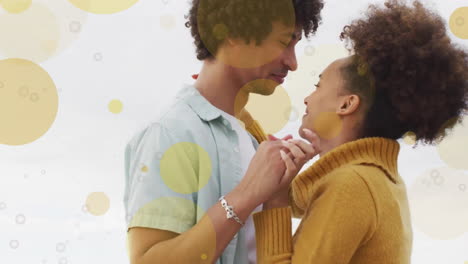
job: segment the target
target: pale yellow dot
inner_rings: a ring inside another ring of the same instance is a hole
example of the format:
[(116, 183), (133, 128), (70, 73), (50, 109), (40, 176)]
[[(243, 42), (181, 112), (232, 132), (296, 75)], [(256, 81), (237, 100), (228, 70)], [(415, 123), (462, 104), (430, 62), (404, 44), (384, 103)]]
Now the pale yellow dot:
[(16, 14), (19, 13), (20, 13), (26, 10), (31, 6), (32, 0), (1, 0), (0, 3), (0, 4), (7, 12)]
[(460, 184), (468, 185), (468, 175), (462, 171), (453, 169), (448, 167), (442, 167), (428, 170), (418, 177), (409, 189), (408, 194), (410, 206), (411, 217), (415, 227), (429, 236), (434, 239), (456, 239), (468, 231), (468, 210), (465, 209), (468, 202), (468, 192), (460, 191)]
[[(456, 169), (468, 170), (468, 116), (465, 116), (461, 123), (456, 124), (452, 130), (447, 130), (446, 132), (447, 134), (443, 140), (437, 144), (437, 150), (441, 159), (449, 166)], [(445, 126), (441, 129), (445, 130), (448, 125), (453, 124), (454, 120), (449, 120)]]
[(100, 14), (110, 14), (120, 12), (128, 9), (138, 2), (138, 0), (67, 0), (77, 7), (83, 10), (91, 13)]
[(238, 93), (235, 100), (235, 113), (240, 113), (244, 104), (246, 109), (254, 119), (258, 121), (266, 133), (274, 134), (281, 130), (289, 122), (290, 116), (292, 110), (289, 96), (285, 89), (273, 80), (265, 79), (259, 79), (247, 83)]
[(167, 15), (162, 15), (160, 18), (160, 24), (162, 28), (166, 30), (170, 30), (174, 28), (176, 25), (176, 20), (174, 16), (175, 15), (165, 14)]
[(342, 129), (342, 121), (340, 117), (334, 112), (322, 112), (317, 115), (313, 120), (313, 124), (312, 130), (317, 133), (320, 138), (328, 139), (332, 139), (336, 137), (341, 133)]
[(146, 215), (158, 214), (159, 215), (177, 215), (182, 218), (188, 216), (195, 216), (193, 220), (197, 225), (200, 230), (204, 230), (203, 237), (197, 240), (198, 242), (184, 249), (184, 254), (173, 255), (170, 263), (207, 263), (213, 258), (216, 247), (216, 234), (212, 220), (206, 213), (204, 209), (196, 205), (193, 201), (178, 197), (160, 197), (146, 204), (142, 207), (138, 209), (134, 216), (131, 220), (129, 226), (136, 226), (140, 220), (139, 218)]
[(108, 211), (110, 205), (110, 201), (108, 197), (105, 193), (101, 192), (94, 192), (89, 194), (86, 200), (86, 205), (85, 203), (88, 212), (96, 216), (100, 216), (104, 214)]
[(454, 35), (462, 39), (468, 39), (468, 7), (460, 7), (453, 12), (450, 18), (449, 25), (451, 30)]
[[(30, 143), (36, 140), (45, 134), (50, 128), (55, 120), (58, 109), (58, 94), (54, 82), (46, 71), (36, 64), (30, 61), (19, 59), (8, 59), (0, 61), (0, 76), (3, 87), (0, 91), (0, 144), (13, 145), (22, 145)], [(42, 90), (46, 87), (46, 91)]]
[(228, 29), (224, 23), (220, 23), (222, 24), (216, 24), (213, 29), (213, 34), (216, 39), (220, 40), (224, 40), (228, 35)]
[[(288, 34), (284, 35), (285, 32), (294, 32), (295, 28), (295, 11), (292, 1), (288, 0), (282, 0), (272, 1), (269, 3), (276, 12), (275, 16), (284, 18), (285, 23), (274, 21), (272, 28), (270, 23), (265, 22), (257, 23), (259, 28), (255, 29), (252, 28), (254, 23), (245, 23), (245, 25), (240, 25), (240, 21), (248, 21), (252, 19), (258, 21), (258, 14), (265, 12), (262, 9), (252, 10), (250, 6), (239, 3), (233, 3), (233, 7), (238, 13), (233, 25), (237, 28), (237, 32), (232, 31), (229, 24), (225, 24), (225, 17), (212, 14), (218, 10), (213, 10), (213, 6), (207, 1), (202, 0), (199, 4), (198, 9), (198, 17), (197, 24), (201, 39), (207, 49), (220, 61), (228, 65), (240, 68), (255, 68), (266, 64), (272, 61), (282, 54), (286, 48), (280, 41), (289, 44), (292, 35)], [(251, 35), (250, 43), (245, 43), (245, 40), (238, 36), (244, 35), (253, 30), (258, 30), (258, 32), (268, 31), (272, 32), (261, 41), (258, 46), (256, 42), (257, 36)], [(228, 44), (226, 40), (232, 32), (234, 36), (230, 39)]]
[(315, 89), (314, 84), (317, 84), (319, 80), (319, 76), (329, 64), (338, 59), (349, 56), (349, 53), (342, 44), (329, 44), (325, 45), (311, 46), (305, 49), (305, 55), (298, 58), (298, 68), (295, 72), (290, 72), (288, 76), (290, 79), (286, 82), (283, 85), (288, 92), (291, 99), (292, 106), (297, 112), (298, 117), (302, 117), (305, 112), (305, 108), (304, 99), (312, 93)]
[(142, 167), (141, 170), (143, 172), (148, 172), (148, 170), (149, 170), (147, 166), (146, 165)]
[(109, 111), (115, 114), (122, 112), (123, 108), (123, 104), (120, 100), (116, 99), (113, 99), (108, 105), (108, 107)]
[(41, 3), (33, 3), (26, 12), (13, 15), (6, 13), (0, 15), (0, 25), (9, 25), (0, 27), (0, 35), (9, 41), (0, 41), (0, 52), (3, 56), (11, 58), (24, 58), (38, 63), (44, 61), (49, 58), (57, 52), (61, 37), (60, 28), (56, 15), (51, 11), (49, 7)]
[(186, 142), (181, 142), (173, 145), (167, 150), (165, 152), (160, 162), (160, 174), (165, 184), (174, 191), (183, 194), (190, 194), (198, 191), (206, 185), (211, 177), (212, 169), (212, 164), (209, 154), (200, 146), (194, 143)]
[(403, 141), (408, 145), (414, 145), (416, 142), (417, 138), (415, 133), (410, 131), (410, 132), (405, 133), (403, 136)]

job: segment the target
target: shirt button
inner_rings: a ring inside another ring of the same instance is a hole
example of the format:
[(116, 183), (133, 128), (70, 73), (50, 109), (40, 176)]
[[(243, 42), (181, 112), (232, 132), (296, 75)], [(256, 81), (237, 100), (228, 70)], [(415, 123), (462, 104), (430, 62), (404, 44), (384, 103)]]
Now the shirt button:
[(239, 152), (239, 148), (238, 147), (234, 147), (234, 150), (237, 154)]
[(228, 121), (224, 119), (223, 122), (224, 125), (227, 126), (228, 126)]

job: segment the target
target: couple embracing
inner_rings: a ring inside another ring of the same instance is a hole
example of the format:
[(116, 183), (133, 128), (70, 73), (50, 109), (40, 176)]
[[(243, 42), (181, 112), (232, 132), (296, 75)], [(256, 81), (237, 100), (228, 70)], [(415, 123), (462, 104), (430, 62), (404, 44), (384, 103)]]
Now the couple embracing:
[[(314, 35), (321, 21), (322, 0), (192, 0), (188, 23), (196, 48), (197, 57), (204, 65), (193, 84), (183, 86), (170, 108), (162, 113), (159, 119), (135, 135), (125, 149), (126, 187), (124, 201), (127, 213), (129, 257), (132, 264), (163, 263), (271, 264), (275, 263), (318, 264), (410, 263), (412, 247), (411, 218), (405, 184), (398, 172), (399, 139), (407, 132), (413, 132), (421, 143), (434, 144), (443, 137), (439, 130), (449, 119), (462, 117), (467, 111), (468, 51), (452, 43), (444, 20), (417, 0), (408, 5), (404, 1), (388, 0), (381, 6), (371, 4), (365, 16), (344, 27), (340, 37), (350, 49), (350, 56), (334, 61), (321, 73), (319, 83), (310, 84), (312, 92), (303, 101), (306, 107), (297, 139), (289, 135), (282, 138), (266, 135), (258, 122), (244, 108), (251, 93), (269, 96), (290, 71), (298, 69), (295, 46), (303, 36)], [(296, 233), (292, 234), (291, 224), (292, 217), (302, 218)], [(309, 167), (303, 168), (305, 163), (318, 155), (319, 159)], [(139, 181), (143, 163), (147, 181)], [(328, 131), (339, 131), (332, 136)]]

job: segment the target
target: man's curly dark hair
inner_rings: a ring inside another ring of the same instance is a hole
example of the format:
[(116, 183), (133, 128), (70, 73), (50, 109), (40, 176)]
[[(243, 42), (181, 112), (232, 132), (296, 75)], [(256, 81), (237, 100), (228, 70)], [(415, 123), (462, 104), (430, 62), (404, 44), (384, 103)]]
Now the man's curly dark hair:
[(353, 62), (342, 69), (346, 83), (347, 90), (363, 95), (363, 101), (367, 106), (362, 131), (362, 137), (384, 137), (398, 139), (408, 131), (414, 132), (420, 142), (430, 144), (436, 143), (445, 136), (445, 128), (451, 129), (466, 114), (468, 97), (468, 54), (466, 49), (452, 43), (448, 35), (445, 22), (439, 15), (427, 9), (417, 0), (410, 7), (400, 0), (390, 0), (382, 7), (371, 5), (365, 18), (357, 20), (346, 26), (341, 34), (341, 39), (346, 41), (354, 51)]
[(213, 58), (217, 49), (224, 39), (218, 37), (212, 33), (216, 26), (222, 24), (222, 28), (227, 30), (226, 36), (243, 39), (248, 43), (254, 39), (258, 46), (269, 34), (272, 30), (272, 22), (280, 21), (288, 27), (292, 24), (301, 26), (306, 38), (315, 33), (321, 21), (321, 11), (324, 5), (322, 0), (192, 0), (187, 22), (186, 26), (190, 28), (196, 48), (196, 52), (198, 60), (203, 60)]

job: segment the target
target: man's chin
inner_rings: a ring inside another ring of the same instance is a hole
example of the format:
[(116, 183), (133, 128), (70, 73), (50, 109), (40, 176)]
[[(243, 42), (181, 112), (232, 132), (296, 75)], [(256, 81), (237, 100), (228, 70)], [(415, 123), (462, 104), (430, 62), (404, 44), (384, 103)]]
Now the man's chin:
[(252, 93), (264, 96), (267, 96), (271, 95), (275, 92), (275, 88), (271, 89), (258, 89), (253, 91)]

